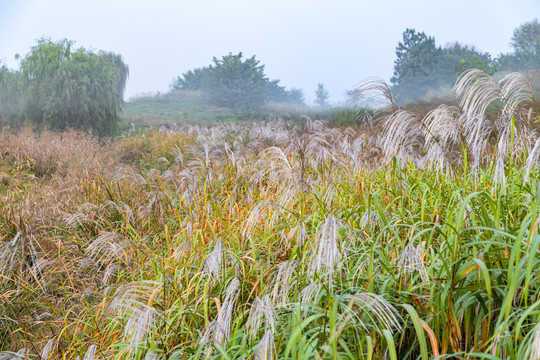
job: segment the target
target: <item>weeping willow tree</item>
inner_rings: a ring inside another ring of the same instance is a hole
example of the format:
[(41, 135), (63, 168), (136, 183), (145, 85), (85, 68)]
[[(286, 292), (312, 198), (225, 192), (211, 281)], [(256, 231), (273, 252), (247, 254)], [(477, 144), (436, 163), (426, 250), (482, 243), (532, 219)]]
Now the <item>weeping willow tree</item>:
[(4, 124), (14, 125), (20, 122), (20, 114), (21, 78), (18, 72), (9, 69), (3, 64), (0, 68), (0, 127)]
[(73, 50), (73, 42), (65, 39), (57, 42), (42, 38), (20, 62), (20, 73), (22, 81), (21, 112), (25, 119), (30, 120), (38, 129), (49, 128), (55, 130), (62, 130), (69, 127), (84, 130), (91, 130), (97, 137), (113, 135), (116, 131), (123, 102), (123, 96), (128, 75), (128, 68), (120, 55), (101, 51), (96, 53), (82, 48)]

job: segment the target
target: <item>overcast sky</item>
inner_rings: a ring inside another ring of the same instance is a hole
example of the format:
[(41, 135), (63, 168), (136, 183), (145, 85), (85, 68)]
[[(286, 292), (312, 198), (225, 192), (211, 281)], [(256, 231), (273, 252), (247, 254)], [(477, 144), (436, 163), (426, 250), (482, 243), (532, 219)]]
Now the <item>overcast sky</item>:
[(474, 46), (495, 56), (510, 51), (509, 42), (514, 28), (540, 15), (540, 0), (299, 0), (209, 0), (177, 1), (99, 0), (88, 1), (68, 0), (0, 0), (0, 56), (12, 69), (18, 66), (14, 59), (15, 54), (25, 55), (41, 36), (50, 37), (54, 40), (67, 38), (86, 48), (111, 51), (121, 54), (131, 70), (127, 86), (126, 99), (136, 94), (168, 90), (172, 79), (191, 69), (211, 64), (212, 57), (241, 52), (248, 57), (253, 55), (265, 65), (265, 72), (270, 79), (281, 79), (280, 85), (301, 88), (309, 102), (313, 101), (317, 83), (323, 83), (330, 93), (332, 102), (343, 101), (345, 91), (367, 77), (378, 76), (388, 81), (392, 74), (396, 46), (402, 38), (402, 32), (409, 27), (435, 37), (437, 44), (442, 45), (455, 41)]

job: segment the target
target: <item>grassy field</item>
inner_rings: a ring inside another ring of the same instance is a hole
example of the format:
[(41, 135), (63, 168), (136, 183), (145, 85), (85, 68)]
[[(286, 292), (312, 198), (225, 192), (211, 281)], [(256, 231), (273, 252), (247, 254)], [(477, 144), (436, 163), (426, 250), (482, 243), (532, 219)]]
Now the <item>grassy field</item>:
[(248, 124), (254, 121), (258, 122), (272, 119), (283, 118), (289, 120), (295, 120), (302, 116), (307, 116), (313, 119), (321, 119), (328, 120), (332, 125), (343, 126), (358, 126), (361, 122), (353, 108), (341, 106), (321, 108), (287, 104), (271, 103), (259, 109), (233, 109), (209, 105), (204, 93), (191, 91), (174, 91), (167, 93), (142, 96), (131, 99), (124, 106), (122, 117), (125, 131), (134, 126), (135, 129), (147, 128), (157, 128), (173, 124), (212, 125), (219, 123), (241, 123)]
[[(174, 130), (146, 131), (104, 145), (77, 133), (42, 134), (2, 132), (0, 142), (1, 205), (0, 228), (0, 358), (83, 359), (480, 359), (538, 359), (540, 355), (540, 234), (540, 170), (540, 116), (524, 78), (514, 74), (499, 83), (474, 70), (456, 85), (461, 108), (441, 105), (422, 117), (396, 106), (381, 82), (365, 83), (361, 91), (383, 96), (388, 106), (357, 128), (336, 128), (308, 117), (244, 124), (231, 123), (207, 126), (185, 124)], [(493, 101), (502, 103), (497, 117), (484, 118), (484, 112)]]

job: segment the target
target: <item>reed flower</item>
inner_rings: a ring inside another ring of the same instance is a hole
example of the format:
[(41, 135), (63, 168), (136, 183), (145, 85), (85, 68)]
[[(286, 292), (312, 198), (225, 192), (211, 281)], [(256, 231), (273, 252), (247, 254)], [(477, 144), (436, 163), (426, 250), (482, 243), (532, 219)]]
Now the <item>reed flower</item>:
[(234, 278), (226, 288), (224, 300), (222, 306), (218, 309), (218, 313), (216, 318), (208, 324), (204, 332), (199, 341), (199, 345), (203, 345), (209, 342), (215, 342), (224, 345), (230, 339), (230, 330), (233, 311), (234, 311), (240, 288), (240, 283), (238, 279)]
[(204, 266), (204, 272), (210, 275), (211, 278), (217, 278), (219, 277), (222, 261), (224, 248), (221, 239), (217, 239), (215, 243), (213, 251), (208, 255), (205, 261)]
[(531, 351), (529, 360), (540, 360), (540, 321), (534, 328), (534, 337), (531, 343)]
[(299, 263), (297, 260), (287, 260), (281, 264), (278, 268), (277, 275), (275, 279), (274, 287), (272, 293), (272, 299), (275, 304), (284, 304), (287, 302), (291, 279)]
[(15, 360), (28, 359), (29, 357), (29, 349), (25, 348), (21, 348), (18, 352), (14, 353), (5, 351), (0, 352), (0, 360)]
[(309, 273), (313, 275), (318, 272), (327, 272), (330, 280), (332, 279), (335, 271), (335, 267), (339, 265), (341, 260), (342, 256), (339, 246), (339, 242), (340, 238), (339, 231), (342, 227), (338, 220), (333, 215), (329, 215), (319, 230), (313, 254), (312, 254), (309, 266)]
[(417, 273), (419, 274), (421, 279), (425, 281), (429, 282), (429, 277), (425, 265), (422, 252), (423, 252), (421, 245), (415, 246), (410, 242), (404, 249), (400, 255), (397, 260), (397, 265), (400, 273), (412, 274)]
[(54, 339), (50, 339), (42, 350), (41, 356), (41, 360), (48, 360), (50, 359), (52, 354), (53, 348), (57, 344), (57, 340), (53, 338)]
[(246, 328), (250, 336), (255, 337), (264, 322), (264, 328), (271, 331), (273, 333), (275, 330), (276, 317), (274, 311), (274, 307), (270, 299), (269, 295), (265, 295), (262, 299), (258, 297), (256, 297), (252, 304), (246, 325)]
[(124, 341), (129, 340), (130, 344), (133, 348), (137, 348), (145, 339), (147, 335), (153, 331), (154, 324), (157, 316), (157, 312), (153, 309), (149, 307), (147, 307), (140, 311), (133, 312), (131, 317), (128, 320), (124, 327), (124, 332), (123, 337)]
[(272, 360), (275, 358), (275, 354), (276, 350), (275, 351), (274, 335), (271, 330), (266, 330), (264, 335), (257, 346), (255, 351), (254, 358), (256, 360)]
[[(340, 307), (344, 315), (340, 321), (342, 327), (351, 320), (362, 327), (367, 331), (369, 327), (373, 327), (380, 331), (385, 329), (389, 330), (396, 329), (401, 329), (400, 323), (401, 319), (396, 309), (385, 299), (381, 296), (376, 294), (365, 292), (362, 292), (350, 295), (345, 295), (340, 298)], [(369, 323), (365, 322), (369, 319)]]

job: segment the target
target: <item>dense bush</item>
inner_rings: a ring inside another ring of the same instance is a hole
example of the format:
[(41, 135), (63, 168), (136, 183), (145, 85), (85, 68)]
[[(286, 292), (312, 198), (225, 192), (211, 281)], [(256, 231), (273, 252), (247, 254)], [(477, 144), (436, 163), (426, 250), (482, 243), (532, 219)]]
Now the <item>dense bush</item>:
[(212, 65), (190, 70), (174, 80), (172, 86), (173, 90), (188, 90), (192, 91), (201, 90), (206, 93), (211, 104), (225, 107), (249, 109), (260, 108), (266, 101), (297, 104), (303, 104), (305, 100), (301, 89), (295, 89), (287, 90), (279, 84), (279, 80), (269, 80), (264, 73), (264, 65), (260, 65), (260, 61), (253, 56), (244, 60), (242, 52), (235, 55), (231, 53), (219, 59), (214, 56)]

